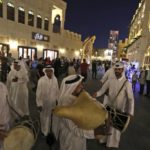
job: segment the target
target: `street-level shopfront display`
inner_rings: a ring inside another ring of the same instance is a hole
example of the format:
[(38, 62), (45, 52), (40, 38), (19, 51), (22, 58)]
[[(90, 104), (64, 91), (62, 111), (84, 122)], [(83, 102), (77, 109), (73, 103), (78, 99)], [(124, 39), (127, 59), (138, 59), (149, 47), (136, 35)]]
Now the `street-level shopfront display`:
[(34, 60), (37, 56), (37, 48), (33, 47), (19, 46), (18, 47), (18, 57), (20, 58), (21, 57), (25, 59), (27, 59), (27, 58), (31, 60)]
[(0, 56), (4, 56), (7, 57), (9, 52), (10, 47), (9, 46), (8, 44), (0, 43)]
[(144, 61), (144, 65), (149, 66), (150, 64), (150, 47), (149, 47), (146, 54), (145, 53)]
[(150, 55), (148, 56), (149, 55), (145, 56), (145, 59), (144, 64), (146, 65), (150, 65)]
[(56, 59), (58, 56), (58, 50), (46, 49), (44, 49), (43, 52), (43, 57), (44, 59), (49, 57), (50, 59), (51, 60)]

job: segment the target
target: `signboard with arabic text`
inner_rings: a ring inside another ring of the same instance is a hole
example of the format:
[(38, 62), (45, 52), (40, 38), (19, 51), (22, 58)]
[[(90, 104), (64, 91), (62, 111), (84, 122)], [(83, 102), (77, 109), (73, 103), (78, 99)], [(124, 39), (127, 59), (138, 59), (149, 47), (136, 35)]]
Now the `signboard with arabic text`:
[(48, 35), (44, 35), (44, 34), (32, 32), (32, 39), (36, 40), (41, 41), (49, 42), (49, 38), (50, 39)]

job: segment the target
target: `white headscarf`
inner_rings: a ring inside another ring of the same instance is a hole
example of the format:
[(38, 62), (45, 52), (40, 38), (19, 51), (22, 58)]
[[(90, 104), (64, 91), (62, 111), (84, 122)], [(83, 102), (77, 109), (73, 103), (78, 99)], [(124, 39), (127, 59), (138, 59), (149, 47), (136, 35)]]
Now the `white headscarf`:
[(18, 60), (16, 60), (12, 63), (11, 68), (11, 70), (16, 70), (14, 69), (14, 65), (16, 62), (18, 66), (19, 65), (23, 71), (27, 74), (28, 72), (25, 66), (25, 63), (21, 60), (22, 61)]
[(84, 77), (80, 75), (71, 75), (67, 77), (63, 79), (63, 80), (60, 87), (60, 91), (58, 101), (59, 104), (63, 103), (61, 101), (61, 97), (65, 96), (66, 94), (67, 96), (71, 95), (76, 88), (83, 79)]
[(43, 70), (43, 71), (46, 76), (46, 69), (49, 69), (53, 71), (52, 77), (53, 75), (54, 77), (54, 67), (53, 69), (51, 65), (48, 65), (44, 67)]
[[(44, 68), (43, 67), (43, 71), (45, 75), (45, 77), (47, 77), (48, 78), (46, 74), (46, 69), (48, 69), (52, 70), (51, 83), (52, 83), (51, 86), (52, 84), (52, 89), (55, 91), (54, 93), (53, 91), (52, 97), (55, 99), (58, 99), (58, 95), (55, 94), (55, 92), (57, 93), (58, 91), (59, 93), (58, 89), (59, 91), (58, 82), (56, 76), (54, 74), (54, 68), (51, 68), (53, 67), (49, 65), (47, 66)], [(55, 98), (55, 97), (56, 97), (57, 98)]]

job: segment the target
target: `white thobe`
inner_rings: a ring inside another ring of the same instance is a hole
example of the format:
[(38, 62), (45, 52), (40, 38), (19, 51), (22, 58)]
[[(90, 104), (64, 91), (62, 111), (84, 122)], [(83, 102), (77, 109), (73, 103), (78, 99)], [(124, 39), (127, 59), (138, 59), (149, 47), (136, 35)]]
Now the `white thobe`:
[[(104, 94), (107, 89), (109, 89), (108, 100), (106, 104), (113, 107), (114, 108), (120, 110), (122, 112), (126, 112), (128, 114), (133, 116), (134, 112), (134, 98), (132, 90), (132, 86), (130, 82), (128, 80), (121, 91), (117, 97), (118, 98), (115, 98), (117, 94), (121, 88), (126, 79), (124, 76), (122, 78), (118, 80), (116, 79), (112, 79), (107, 81), (103, 86), (97, 93), (97, 97), (98, 97)], [(119, 147), (119, 145), (121, 133), (120, 131), (112, 127), (110, 127), (110, 133), (112, 133), (107, 139), (107, 147)]]
[(100, 81), (102, 82), (103, 85), (108, 79), (110, 79), (117, 78), (115, 76), (114, 67), (111, 67), (104, 75)]
[(36, 93), (36, 102), (38, 107), (42, 106), (42, 112), (41, 110), (40, 114), (41, 130), (44, 135), (47, 136), (49, 132), (51, 120), (51, 113), (52, 107), (53, 109), (56, 105), (56, 101), (58, 98), (59, 90), (58, 83), (56, 77), (54, 77), (51, 79), (49, 79), (46, 75), (44, 76), (39, 79)]
[[(17, 71), (13, 69), (9, 72), (7, 80), (7, 84), (8, 90), (10, 97), (10, 103), (13, 108), (22, 116), (27, 115), (29, 115), (28, 97), (28, 93), (27, 82), (29, 81), (27, 73), (22, 69), (21, 69), (18, 71)], [(16, 76), (18, 79), (18, 81), (16, 82), (14, 82), (11, 80), (15, 78)]]
[[(8, 96), (8, 92), (6, 86), (2, 83), (0, 81), (0, 130), (5, 130), (6, 132), (9, 128), (10, 117), (9, 106), (7, 100)], [(0, 150), (2, 149), (2, 141), (0, 141)]]
[[(106, 72), (100, 81), (102, 84), (103, 86), (110, 78), (110, 80), (116, 78), (114, 70), (114, 67), (111, 67), (110, 69), (106, 71)], [(108, 97), (105, 93), (103, 103), (105, 106), (108, 102)]]
[[(86, 150), (86, 137), (87, 139), (91, 139), (95, 138), (94, 135), (94, 131), (92, 130), (84, 130), (77, 127), (71, 120), (62, 118), (59, 118), (59, 132), (60, 146), (60, 150)], [(71, 95), (69, 96), (65, 96), (61, 97), (62, 105), (69, 105), (73, 103), (76, 98), (75, 96)]]

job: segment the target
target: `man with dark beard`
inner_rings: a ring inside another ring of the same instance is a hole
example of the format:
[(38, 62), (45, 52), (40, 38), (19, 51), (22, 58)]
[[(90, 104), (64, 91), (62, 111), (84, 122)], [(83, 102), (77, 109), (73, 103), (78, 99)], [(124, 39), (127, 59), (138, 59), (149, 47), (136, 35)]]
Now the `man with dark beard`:
[[(114, 69), (115, 78), (109, 79), (106, 82), (102, 87), (100, 90), (95, 93), (94, 93), (93, 97), (98, 97), (102, 95), (107, 91), (109, 91), (108, 94), (108, 98), (107, 103), (104, 104), (115, 110), (119, 110), (120, 112), (125, 113), (130, 116), (133, 116), (134, 112), (134, 99), (133, 95), (132, 86), (130, 82), (128, 81), (127, 80), (124, 75), (124, 67), (123, 63), (119, 62), (115, 64)], [(121, 133), (120, 131), (112, 126), (110, 128), (110, 131), (108, 131), (112, 134), (108, 136), (102, 141), (105, 142), (108, 149), (117, 148), (119, 147), (119, 145)]]

